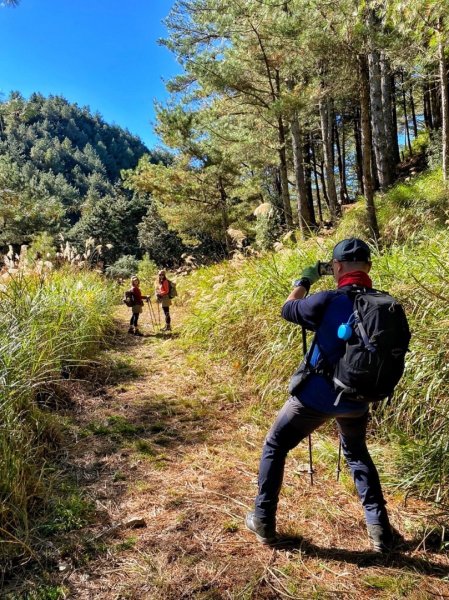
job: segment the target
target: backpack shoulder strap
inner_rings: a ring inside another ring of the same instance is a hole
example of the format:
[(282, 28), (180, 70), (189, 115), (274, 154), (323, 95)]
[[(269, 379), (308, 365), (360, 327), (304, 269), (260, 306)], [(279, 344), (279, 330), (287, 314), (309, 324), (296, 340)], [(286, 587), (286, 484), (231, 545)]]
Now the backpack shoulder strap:
[[(313, 344), (318, 348), (320, 355), (318, 362), (315, 366), (311, 365), (309, 366), (310, 370), (316, 374), (324, 375), (327, 377), (332, 377), (334, 367), (323, 353), (318, 342), (316, 333), (313, 342)], [(353, 285), (348, 285), (333, 291), (335, 294), (333, 298), (344, 295), (348, 297), (353, 304), (358, 293), (364, 293), (366, 289)], [(332, 296), (329, 300), (329, 303), (332, 299)]]

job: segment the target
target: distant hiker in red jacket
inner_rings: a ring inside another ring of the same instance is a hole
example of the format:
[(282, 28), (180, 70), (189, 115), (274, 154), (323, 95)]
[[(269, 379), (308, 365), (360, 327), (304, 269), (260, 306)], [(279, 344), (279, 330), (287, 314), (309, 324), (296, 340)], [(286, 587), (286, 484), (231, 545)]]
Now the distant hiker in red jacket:
[(140, 282), (137, 276), (133, 276), (131, 280), (131, 288), (124, 295), (131, 299), (132, 317), (131, 315), (130, 325), (128, 333), (138, 336), (144, 335), (139, 331), (138, 326), (138, 322), (139, 316), (143, 311), (143, 300), (148, 299), (148, 296), (143, 296), (139, 286)]
[(166, 274), (164, 270), (158, 272), (158, 277), (156, 293), (157, 300), (161, 305), (163, 309), (165, 317), (165, 326), (161, 331), (171, 331), (171, 322), (170, 311), (169, 307), (171, 306), (170, 291), (170, 281), (166, 278)]

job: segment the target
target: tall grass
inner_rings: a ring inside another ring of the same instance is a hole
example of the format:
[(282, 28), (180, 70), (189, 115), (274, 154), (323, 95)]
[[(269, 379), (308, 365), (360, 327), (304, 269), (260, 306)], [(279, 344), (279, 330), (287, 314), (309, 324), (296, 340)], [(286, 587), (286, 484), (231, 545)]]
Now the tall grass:
[(100, 342), (112, 321), (113, 290), (98, 275), (87, 272), (57, 272), (44, 278), (32, 275), (12, 277), (0, 290), (0, 500), (0, 558), (29, 551), (28, 546), (32, 524), (31, 514), (44, 504), (48, 494), (46, 473), (49, 449), (59, 440), (59, 429), (56, 419), (50, 412), (40, 407), (38, 399), (51, 383), (68, 376), (70, 369), (94, 356)]
[[(430, 173), (396, 187), (378, 201), (379, 214), (383, 237), (383, 251), (373, 247), (373, 268), (371, 274), (376, 288), (388, 290), (403, 303), (408, 314), (413, 335), (405, 376), (397, 389), (393, 402), (376, 411), (380, 436), (388, 435), (398, 449), (399, 484), (438, 500), (449, 500), (449, 352), (446, 341), (449, 333), (449, 264), (449, 240), (445, 220), (447, 196), (438, 174)], [(301, 329), (280, 319), (281, 307), (291, 288), (291, 281), (299, 276), (304, 266), (329, 258), (333, 246), (338, 240), (351, 235), (361, 235), (366, 225), (364, 207), (360, 203), (349, 209), (339, 228), (332, 237), (321, 238), (315, 237), (295, 247), (261, 257), (225, 263), (200, 270), (190, 278), (188, 292), (191, 296), (192, 315), (185, 328), (188, 339), (220, 351), (248, 376), (260, 396), (262, 406), (283, 401), (289, 377), (302, 358)], [(312, 291), (334, 287), (332, 278), (322, 278)]]

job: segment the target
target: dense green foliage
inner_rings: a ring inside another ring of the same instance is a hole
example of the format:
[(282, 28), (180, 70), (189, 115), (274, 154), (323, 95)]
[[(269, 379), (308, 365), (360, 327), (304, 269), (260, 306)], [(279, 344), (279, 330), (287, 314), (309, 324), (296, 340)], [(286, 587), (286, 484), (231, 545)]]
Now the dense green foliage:
[[(81, 108), (58, 96), (45, 97), (34, 93), (27, 101), (17, 93), (12, 93), (6, 101), (0, 104), (0, 245), (30, 243), (36, 234), (44, 231), (53, 236), (61, 232), (80, 249), (84, 248), (85, 241), (92, 237), (101, 246), (103, 256), (110, 262), (125, 254), (141, 255), (137, 227), (146, 214), (151, 202), (147, 194), (134, 194), (122, 187), (120, 176), (121, 170), (135, 167), (138, 161), (148, 150), (139, 139), (119, 127), (109, 125), (97, 114), (92, 114), (87, 107)], [(162, 151), (148, 154), (149, 162), (168, 161), (167, 156)]]
[(169, 229), (168, 225), (161, 217), (153, 202), (138, 227), (138, 239), (141, 248), (148, 253), (157, 264), (171, 266), (179, 261), (186, 248), (177, 234)]
[(61, 381), (76, 372), (76, 368), (95, 356), (100, 343), (111, 326), (114, 292), (98, 275), (87, 272), (73, 273), (60, 271), (44, 279), (36, 276), (16, 276), (0, 289), (0, 375), (2, 383), (0, 390), (0, 525), (2, 541), (0, 549), (0, 564), (9, 556), (28, 554), (27, 546), (37, 517), (49, 498), (49, 476), (54, 467), (51, 449), (61, 442), (61, 427), (56, 417), (47, 409)]
[[(449, 32), (446, 5), (440, 0), (418, 0), (413, 3), (341, 0), (326, 4), (318, 0), (262, 1), (176, 0), (166, 20), (168, 35), (162, 42), (175, 54), (184, 71), (166, 85), (171, 96), (166, 106), (157, 106), (157, 131), (168, 146), (174, 149), (173, 163), (163, 166), (142, 161), (127, 180), (133, 189), (150, 192), (159, 203), (163, 218), (188, 242), (203, 235), (221, 243), (229, 255), (235, 248), (231, 231), (239, 229), (248, 240), (263, 248), (273, 244), (274, 238), (298, 228), (303, 238), (324, 222), (338, 223), (343, 207), (363, 195), (366, 201), (370, 238), (376, 239), (379, 234), (373, 198), (375, 190), (387, 190), (399, 177), (405, 155), (413, 156), (417, 149), (413, 142), (423, 133), (442, 157), (442, 178), (449, 179), (449, 86), (447, 82), (447, 51)], [(270, 204), (274, 216), (271, 233), (257, 213), (257, 205)]]
[[(374, 248), (372, 276), (376, 287), (388, 290), (402, 301), (409, 317), (413, 336), (405, 377), (400, 384), (391, 405), (383, 406), (376, 418), (383, 422), (378, 432), (384, 439), (386, 432), (399, 449), (397, 455), (397, 483), (433, 498), (447, 501), (449, 486), (449, 462), (447, 456), (447, 446), (449, 438), (449, 382), (447, 367), (447, 283), (449, 276), (447, 261), (449, 245), (445, 220), (447, 197), (439, 171), (421, 176), (410, 182), (393, 188), (382, 200), (382, 208), (379, 212), (386, 248), (380, 252)], [(199, 341), (212, 350), (218, 349), (243, 373), (247, 375), (261, 395), (260, 410), (272, 412), (273, 401), (277, 404), (284, 399), (288, 379), (302, 358), (301, 329), (280, 319), (280, 309), (291, 288), (289, 283), (299, 276), (303, 267), (319, 260), (328, 260), (332, 247), (338, 239), (367, 232), (366, 214), (360, 202), (349, 210), (337, 231), (330, 237), (313, 237), (308, 241), (262, 257), (237, 260), (199, 270), (190, 281), (192, 314), (185, 329), (190, 341)], [(312, 291), (334, 287), (331, 278), (322, 278)]]

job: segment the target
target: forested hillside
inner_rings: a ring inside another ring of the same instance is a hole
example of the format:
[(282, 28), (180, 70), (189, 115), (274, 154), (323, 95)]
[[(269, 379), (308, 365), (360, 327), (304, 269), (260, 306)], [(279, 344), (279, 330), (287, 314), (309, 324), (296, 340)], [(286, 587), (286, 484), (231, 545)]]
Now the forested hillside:
[(133, 168), (144, 154), (150, 162), (167, 161), (167, 156), (162, 152), (150, 152), (139, 139), (119, 127), (107, 124), (99, 114), (92, 114), (87, 106), (82, 108), (58, 96), (45, 97), (34, 93), (27, 101), (18, 93), (13, 93), (0, 106), (0, 245), (29, 243), (44, 231), (53, 238), (61, 233), (81, 250), (89, 237), (102, 246), (102, 253), (109, 262), (123, 255), (130, 254), (140, 256), (143, 250), (139, 243), (137, 227), (147, 213), (151, 201), (146, 193), (138, 195), (122, 188), (120, 170)]

